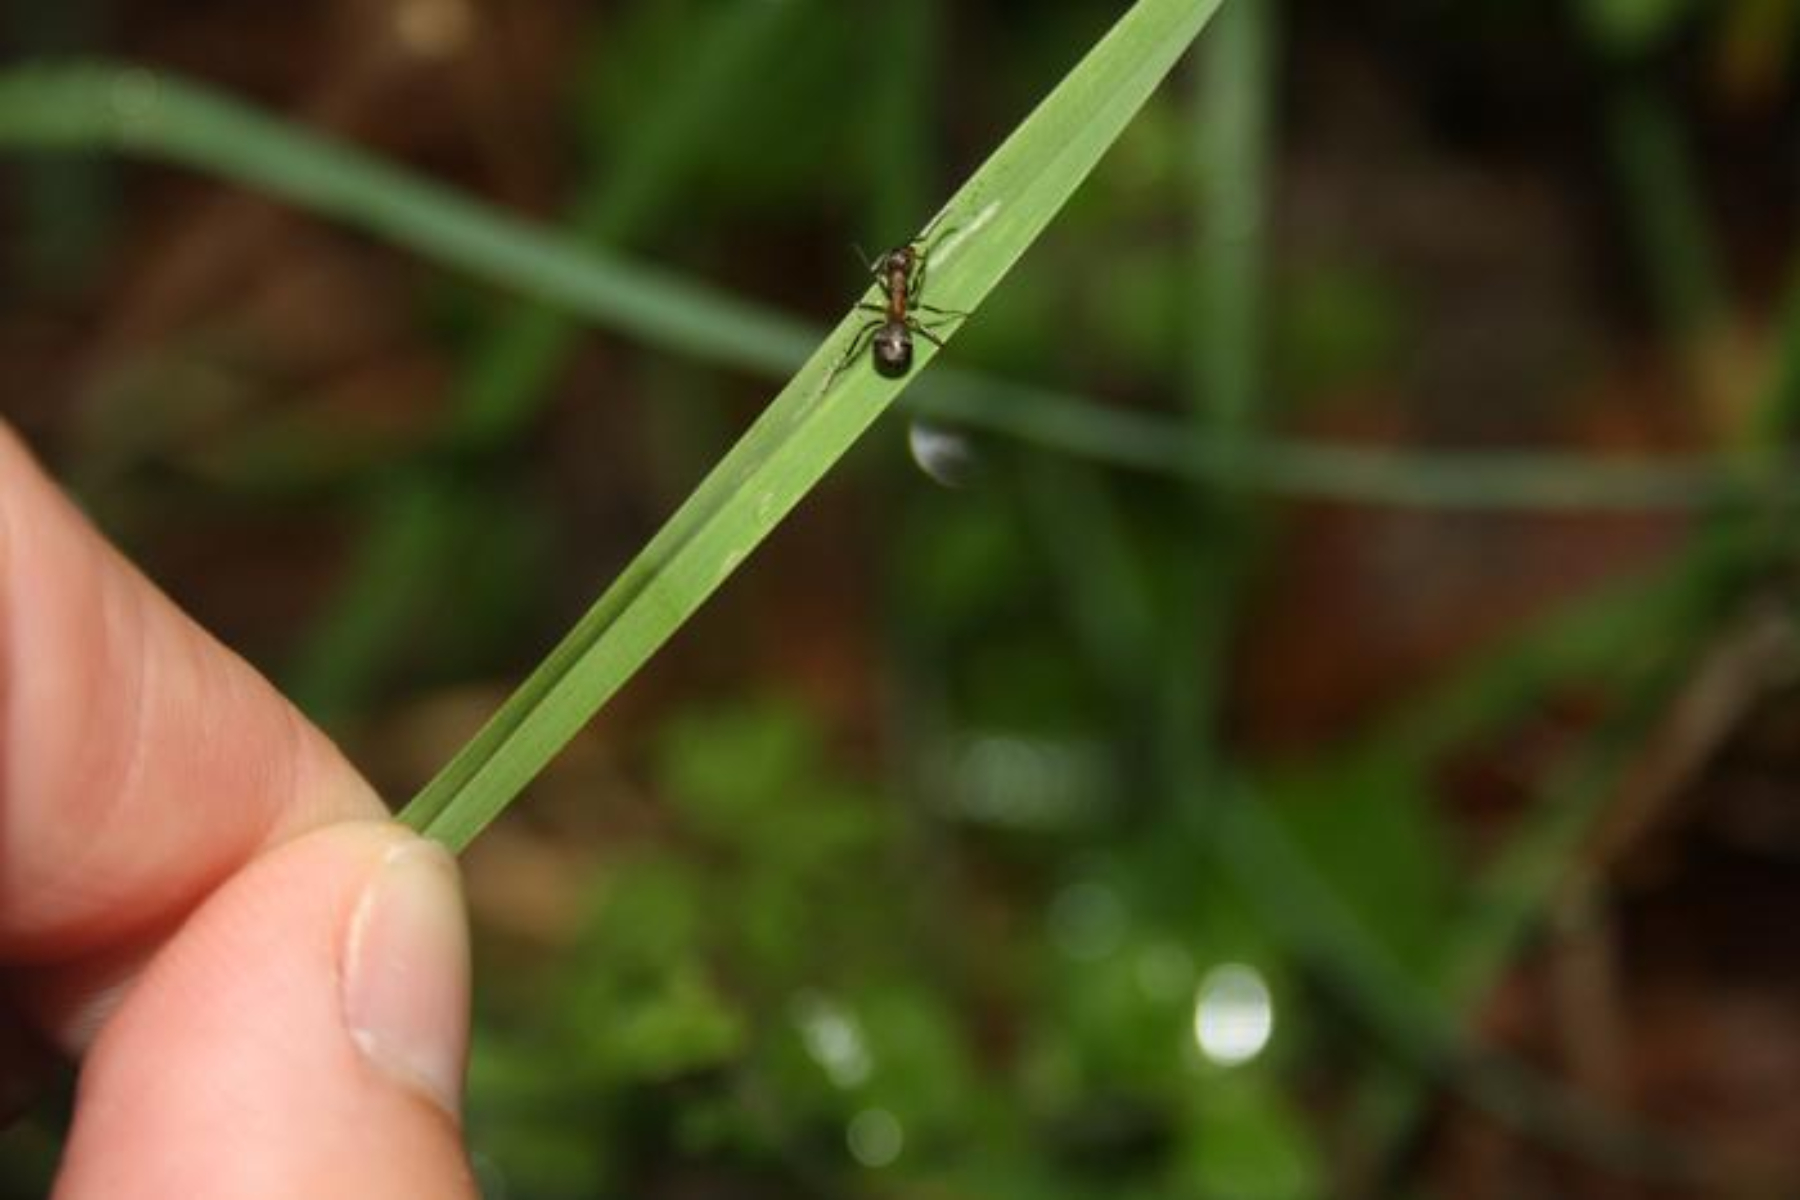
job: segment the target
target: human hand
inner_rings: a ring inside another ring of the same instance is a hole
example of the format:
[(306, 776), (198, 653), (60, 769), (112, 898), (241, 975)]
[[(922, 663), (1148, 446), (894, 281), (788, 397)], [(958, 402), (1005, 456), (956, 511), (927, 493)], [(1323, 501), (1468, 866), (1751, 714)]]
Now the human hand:
[(57, 1186), (58, 1197), (472, 1197), (457, 1117), (467, 1036), (468, 944), (453, 859), (389, 821), (379, 800), (329, 742), (248, 666), (200, 630), (94, 532), (0, 422), (0, 959), (8, 1002), (0, 1012), (0, 1088), (20, 1086), (19, 1032), (27, 1027), (83, 1061), (74, 1121)]

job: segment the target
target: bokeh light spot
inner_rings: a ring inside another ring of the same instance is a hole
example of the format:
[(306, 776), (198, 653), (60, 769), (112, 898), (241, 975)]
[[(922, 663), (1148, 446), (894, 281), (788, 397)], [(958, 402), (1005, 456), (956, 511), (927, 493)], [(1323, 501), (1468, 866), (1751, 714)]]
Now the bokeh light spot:
[(904, 1130), (898, 1118), (883, 1108), (870, 1108), (857, 1113), (849, 1123), (846, 1135), (847, 1145), (853, 1157), (865, 1167), (874, 1168), (886, 1167), (896, 1161), (904, 1146)]
[(1194, 1036), (1199, 1049), (1208, 1060), (1228, 1067), (1251, 1061), (1264, 1051), (1272, 1035), (1274, 1023), (1273, 998), (1261, 974), (1248, 965), (1229, 963), (1211, 969), (1200, 985), (1194, 1012)]

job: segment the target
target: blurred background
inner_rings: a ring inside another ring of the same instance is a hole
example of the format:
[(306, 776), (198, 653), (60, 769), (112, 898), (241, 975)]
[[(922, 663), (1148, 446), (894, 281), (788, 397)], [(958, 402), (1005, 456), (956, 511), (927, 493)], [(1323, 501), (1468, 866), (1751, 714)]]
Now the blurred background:
[[(1800, 409), (1800, 298), (1789, 275), (1798, 155), (1796, 0), (1233, 0), (1066, 212), (901, 404), (466, 856), (479, 963), (468, 1136), (488, 1195), (519, 1198), (1790, 1197), (1800, 1194), (1800, 702), (1791, 506), (1779, 452)], [(197, 173), (94, 154), (0, 151), (0, 409), (152, 577), (320, 720), (396, 804), (441, 766), (689, 492), (782, 381), (564, 318), (384, 242)], [(496, 206), (822, 330), (867, 283), (856, 253), (905, 241), (1118, 15), (1104, 0), (356, 0), (283, 6), (207, 0), (66, 0), (4, 10), (5, 59), (104, 54), (197, 81)], [(0, 1140), (0, 1192), (41, 1194), (67, 1109), (52, 1103)]]

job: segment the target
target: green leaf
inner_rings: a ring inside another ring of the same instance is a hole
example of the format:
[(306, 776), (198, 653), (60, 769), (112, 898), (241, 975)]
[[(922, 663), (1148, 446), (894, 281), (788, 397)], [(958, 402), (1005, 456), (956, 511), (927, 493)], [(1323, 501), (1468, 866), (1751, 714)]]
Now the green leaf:
[[(862, 355), (844, 363), (867, 316), (853, 309), (727, 456), (495, 717), (407, 807), (402, 819), (460, 849), (496, 815), (732, 572), (897, 396), (908, 381), (878, 376)], [(1140, 0), (931, 222), (929, 302), (945, 309), (973, 312), (1054, 216), (1216, 9), (1221, 0)], [(915, 373), (929, 363), (937, 348), (921, 339)]]

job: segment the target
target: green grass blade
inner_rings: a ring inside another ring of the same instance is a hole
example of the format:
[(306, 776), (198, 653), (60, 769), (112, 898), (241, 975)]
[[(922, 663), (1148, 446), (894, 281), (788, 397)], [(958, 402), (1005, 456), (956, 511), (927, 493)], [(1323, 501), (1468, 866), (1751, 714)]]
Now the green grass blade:
[(871, 58), (866, 129), (883, 131), (879, 138), (868, 138), (862, 152), (868, 192), (864, 205), (870, 230), (903, 230), (936, 194), (940, 160), (933, 137), (941, 130), (939, 88), (934, 86), (938, 65), (938, 44), (944, 22), (943, 0), (907, 0), (883, 13), (883, 35), (864, 52)]
[(352, 149), (299, 130), (279, 120), (150, 70), (93, 64), (22, 67), (0, 76), (0, 144), (65, 150), (100, 145), (213, 171), (316, 212), (338, 218), (390, 243), (486, 279), (503, 281), (528, 296), (577, 312), (670, 350), (745, 369), (786, 373), (808, 353), (814, 341), (805, 325), (594, 248), (583, 252), (550, 233)]
[[(1238, 0), (1222, 16), (1204, 54), (1190, 102), (1192, 200), (1191, 282), (1196, 300), (1184, 323), (1192, 354), (1186, 396), (1192, 444), (1218, 448), (1234, 460), (1256, 445), (1270, 420), (1266, 382), (1268, 244), (1266, 230), (1272, 159), (1277, 0)], [(1231, 652), (1245, 591), (1259, 553), (1265, 516), (1239, 488), (1222, 492), (1196, 491), (1190, 498), (1189, 523), (1196, 550), (1179, 561), (1177, 610), (1182, 614), (1167, 630), (1161, 725), (1170, 769), (1170, 795), (1188, 797), (1211, 794), (1228, 761), (1222, 722)]]
[(1267, 425), (1264, 348), (1267, 344), (1267, 216), (1271, 190), (1278, 5), (1275, 0), (1244, 0), (1221, 17), (1192, 90), (1190, 125), (1194, 131), (1192, 213), (1199, 226), (1190, 252), (1196, 302), (1187, 326), (1192, 355), (1188, 400), (1196, 431), (1242, 449)]
[[(408, 806), (402, 818), (454, 847), (461, 847), (499, 813), (593, 714), (703, 602), (900, 392), (906, 381), (881, 378), (862, 357), (840, 373), (835, 370), (866, 318), (853, 310), (706, 480), (496, 716)], [(951, 200), (936, 220), (930, 284), (931, 303), (972, 313), (1060, 209), (1218, 6), (1219, 0), (1140, 0)], [(922, 341), (918, 367), (925, 366), (936, 348)]]
[(1678, 116), (1666, 99), (1641, 86), (1621, 86), (1606, 104), (1606, 133), (1615, 173), (1626, 195), (1626, 210), (1637, 245), (1637, 263), (1648, 278), (1650, 296), (1666, 334), (1694, 361), (1706, 351), (1705, 343), (1728, 325), (1732, 314), (1727, 289), (1721, 278), (1715, 240)]

